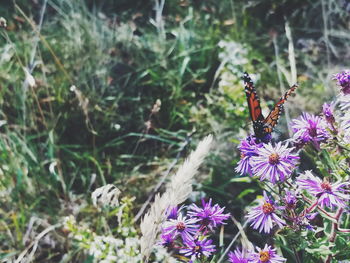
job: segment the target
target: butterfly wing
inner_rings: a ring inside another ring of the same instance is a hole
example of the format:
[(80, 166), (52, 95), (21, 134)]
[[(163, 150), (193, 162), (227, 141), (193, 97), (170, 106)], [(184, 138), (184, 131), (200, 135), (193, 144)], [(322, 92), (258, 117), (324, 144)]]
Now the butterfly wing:
[(267, 117), (263, 120), (264, 126), (264, 131), (267, 133), (271, 133), (273, 129), (276, 125), (277, 124), (282, 111), (283, 111), (284, 105), (290, 95), (295, 91), (298, 86), (298, 85), (295, 84), (284, 94), (276, 104)]
[(264, 121), (264, 117), (261, 110), (260, 101), (258, 97), (252, 80), (246, 71), (243, 76), (244, 83), (245, 87), (245, 91), (247, 99), (250, 115), (253, 122), (253, 123), (257, 121)]

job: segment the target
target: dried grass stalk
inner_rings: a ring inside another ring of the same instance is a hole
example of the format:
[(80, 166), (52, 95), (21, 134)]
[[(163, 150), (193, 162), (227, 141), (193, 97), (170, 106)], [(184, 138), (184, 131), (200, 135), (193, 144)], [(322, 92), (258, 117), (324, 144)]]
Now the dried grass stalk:
[(107, 206), (112, 207), (117, 207), (119, 204), (118, 198), (119, 198), (121, 191), (115, 186), (111, 184), (106, 185), (98, 188), (93, 192), (91, 196), (94, 206), (99, 207), (103, 207)]
[(165, 212), (168, 207), (180, 204), (188, 198), (192, 191), (192, 184), (193, 178), (204, 159), (208, 155), (213, 139), (212, 135), (207, 135), (198, 145), (195, 151), (190, 154), (183, 164), (178, 170), (176, 174), (172, 176), (171, 180), (167, 187), (165, 192), (163, 195), (157, 194), (154, 202), (144, 217), (140, 226), (142, 234), (141, 241), (141, 252), (146, 263), (156, 242), (160, 229), (161, 224), (165, 221)]

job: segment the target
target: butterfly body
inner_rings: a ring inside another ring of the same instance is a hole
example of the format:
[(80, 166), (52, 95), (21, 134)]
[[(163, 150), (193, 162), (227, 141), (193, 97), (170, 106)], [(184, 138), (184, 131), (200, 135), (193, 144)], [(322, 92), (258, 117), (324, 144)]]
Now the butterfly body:
[(243, 78), (245, 87), (245, 91), (246, 95), (250, 114), (253, 124), (253, 128), (255, 136), (258, 141), (267, 142), (271, 141), (271, 134), (275, 126), (278, 122), (280, 116), (283, 110), (284, 103), (288, 98), (295, 90), (299, 86), (294, 85), (285, 93), (275, 105), (266, 118), (263, 116), (260, 104), (260, 101), (255, 88), (253, 82), (249, 76), (248, 73), (244, 73)]
[(271, 140), (271, 135), (272, 129), (270, 132), (270, 129), (264, 122), (260, 121), (254, 121), (253, 123), (253, 127), (254, 133), (256, 138), (260, 140), (260, 141), (267, 142)]

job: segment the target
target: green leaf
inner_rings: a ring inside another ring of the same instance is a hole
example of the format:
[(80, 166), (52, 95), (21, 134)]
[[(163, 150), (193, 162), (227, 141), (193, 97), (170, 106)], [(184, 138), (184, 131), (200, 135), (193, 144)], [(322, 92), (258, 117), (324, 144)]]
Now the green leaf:
[(247, 195), (252, 194), (250, 193), (254, 193), (257, 191), (254, 189), (247, 189), (243, 191), (235, 198), (237, 199), (241, 199)]
[(242, 182), (247, 183), (251, 183), (252, 181), (252, 179), (251, 178), (247, 176), (248, 177), (237, 177), (230, 179), (230, 182), (233, 183)]

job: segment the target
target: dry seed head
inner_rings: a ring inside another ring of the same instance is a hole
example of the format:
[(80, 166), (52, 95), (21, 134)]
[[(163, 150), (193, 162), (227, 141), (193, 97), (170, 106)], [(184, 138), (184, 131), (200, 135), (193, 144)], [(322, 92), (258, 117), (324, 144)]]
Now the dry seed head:
[(6, 28), (7, 26), (7, 22), (5, 18), (1, 17), (0, 18), (0, 27), (2, 28)]
[(158, 113), (160, 111), (161, 107), (161, 100), (159, 99), (158, 98), (153, 106), (152, 110), (152, 114)]
[(96, 189), (92, 194), (91, 196), (94, 206), (99, 207), (107, 207), (105, 206), (113, 207), (117, 207), (119, 204), (118, 198), (119, 198), (121, 191), (115, 186), (111, 184), (106, 185)]

